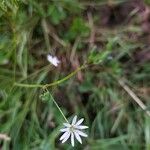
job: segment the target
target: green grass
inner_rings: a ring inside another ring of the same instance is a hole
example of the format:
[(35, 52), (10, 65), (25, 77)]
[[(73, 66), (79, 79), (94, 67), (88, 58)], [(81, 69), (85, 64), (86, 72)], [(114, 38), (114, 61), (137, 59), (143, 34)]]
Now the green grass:
[[(144, 40), (140, 40), (144, 35), (140, 23), (139, 13), (131, 12), (128, 16), (133, 16), (128, 24), (125, 17), (123, 22), (112, 26), (108, 25), (102, 25), (101, 10), (103, 6), (110, 5), (108, 1), (94, 0), (96, 1), (58, 0), (45, 0), (41, 1), (33, 0), (4, 0), (0, 5), (0, 133), (5, 133), (11, 137), (11, 141), (0, 141), (0, 149), (7, 150), (11, 149), (16, 150), (51, 150), (60, 149), (69, 150), (73, 149), (70, 143), (61, 144), (59, 140), (60, 134), (59, 130), (65, 121), (58, 109), (51, 99), (43, 101), (41, 95), (45, 91), (45, 87), (47, 88), (63, 112), (65, 116), (69, 119), (75, 115), (86, 118), (84, 123), (90, 127), (87, 131), (89, 137), (83, 139), (83, 144), (75, 143), (75, 149), (84, 150), (82, 149), (99, 150), (150, 150), (150, 116), (138, 105), (133, 97), (119, 84), (119, 80), (125, 81), (125, 85), (129, 87), (130, 91), (135, 93), (145, 105), (149, 111), (150, 105), (149, 101), (150, 71), (150, 62), (142, 55), (138, 59), (137, 55), (142, 51), (149, 49), (149, 44)], [(57, 55), (61, 62), (58, 68), (52, 66), (46, 59), (47, 54)], [(123, 1), (113, 0), (112, 7), (121, 5), (125, 5)], [(80, 68), (83, 64), (87, 67)], [(93, 40), (93, 33), (94, 35), (94, 43)]]

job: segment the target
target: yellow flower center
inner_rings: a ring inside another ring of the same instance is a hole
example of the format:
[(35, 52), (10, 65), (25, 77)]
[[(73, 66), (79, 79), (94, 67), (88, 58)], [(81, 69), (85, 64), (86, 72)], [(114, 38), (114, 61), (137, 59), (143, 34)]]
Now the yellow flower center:
[(74, 127), (75, 126), (71, 125), (70, 130), (70, 132), (74, 132)]

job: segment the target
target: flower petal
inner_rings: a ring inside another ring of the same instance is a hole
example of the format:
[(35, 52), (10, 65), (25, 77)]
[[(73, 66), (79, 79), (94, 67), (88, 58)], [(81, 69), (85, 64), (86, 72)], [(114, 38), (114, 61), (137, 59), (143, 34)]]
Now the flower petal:
[(64, 128), (59, 130), (62, 132), (70, 131), (69, 130), (69, 128)]
[(62, 141), (62, 143), (66, 142), (69, 138), (70, 136), (70, 132), (68, 132), (68, 133)]
[(71, 143), (74, 148), (74, 135), (75, 134), (71, 133)]
[(69, 128), (70, 127), (72, 126), (68, 123), (63, 123), (64, 126)]
[(82, 118), (78, 121), (77, 122), (75, 125), (79, 125), (83, 122), (84, 118)]
[(61, 140), (65, 139), (68, 135), (69, 134), (71, 133), (68, 131), (64, 133), (60, 138), (60, 140)]
[(75, 132), (76, 132), (80, 135), (84, 137), (87, 137), (88, 135), (82, 132), (83, 131), (75, 130)]
[(87, 126), (80, 125), (78, 126), (75, 125), (75, 128), (78, 129), (82, 130), (83, 129), (87, 129), (89, 127)]
[(74, 130), (75, 137), (82, 145), (82, 142), (81, 138), (77, 132), (75, 131)]
[(60, 62), (56, 56), (54, 56), (54, 57), (49, 54), (48, 56), (47, 54), (47, 60), (56, 67), (57, 67)]
[(76, 125), (75, 124), (77, 120), (77, 116), (75, 115), (72, 121), (72, 125)]

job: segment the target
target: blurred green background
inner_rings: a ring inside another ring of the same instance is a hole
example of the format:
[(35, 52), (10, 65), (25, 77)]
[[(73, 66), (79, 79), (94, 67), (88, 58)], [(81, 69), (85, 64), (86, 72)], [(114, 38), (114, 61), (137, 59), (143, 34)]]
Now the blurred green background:
[[(74, 149), (78, 150), (150, 150), (150, 116), (136, 102), (137, 97), (145, 105), (148, 111), (150, 104), (150, 29), (150, 0), (132, 0), (1, 0), (0, 3), (0, 133), (5, 133), (11, 137), (11, 141), (0, 141), (0, 149), (5, 150), (70, 150)], [(74, 148), (71, 147), (70, 140), (63, 145), (59, 140), (60, 135), (59, 130), (64, 120), (57, 108), (52, 101), (48, 101), (43, 102), (40, 97), (43, 92), (42, 88), (19, 87), (16, 83), (27, 84), (43, 84), (52, 83), (58, 80), (64, 81), (48, 88), (67, 118), (72, 118), (75, 114), (85, 118), (84, 124), (89, 126), (87, 132), (89, 136), (83, 139), (82, 145), (76, 141)], [(52, 66), (47, 60), (47, 54), (57, 56), (61, 62), (58, 67)], [(79, 71), (73, 76), (67, 80), (64, 78), (84, 64), (88, 67)], [(135, 97), (130, 96), (134, 92)], [(120, 85), (119, 81), (125, 82)], [(127, 92), (124, 87), (129, 89)]]

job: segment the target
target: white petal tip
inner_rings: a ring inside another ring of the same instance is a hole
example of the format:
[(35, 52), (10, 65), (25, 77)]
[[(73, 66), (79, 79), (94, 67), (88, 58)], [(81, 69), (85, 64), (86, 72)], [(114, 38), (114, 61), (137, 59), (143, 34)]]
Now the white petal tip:
[(56, 67), (57, 67), (60, 62), (56, 56), (54, 56), (54, 57), (49, 54), (48, 56), (47, 54), (47, 60)]

